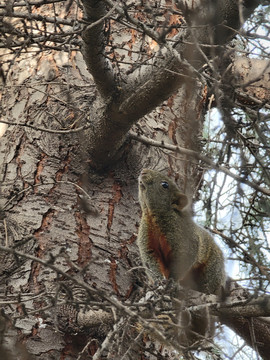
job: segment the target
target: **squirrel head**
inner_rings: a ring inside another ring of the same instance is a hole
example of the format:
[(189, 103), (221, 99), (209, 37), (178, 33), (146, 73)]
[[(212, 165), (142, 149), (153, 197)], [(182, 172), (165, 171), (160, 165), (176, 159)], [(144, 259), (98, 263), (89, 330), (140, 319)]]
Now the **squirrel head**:
[(143, 169), (139, 177), (139, 199), (142, 210), (143, 211), (149, 210), (152, 213), (161, 213), (168, 212), (172, 210), (180, 212), (188, 205), (188, 199), (186, 195), (182, 193), (171, 179), (164, 175), (159, 172), (153, 170), (147, 169)]

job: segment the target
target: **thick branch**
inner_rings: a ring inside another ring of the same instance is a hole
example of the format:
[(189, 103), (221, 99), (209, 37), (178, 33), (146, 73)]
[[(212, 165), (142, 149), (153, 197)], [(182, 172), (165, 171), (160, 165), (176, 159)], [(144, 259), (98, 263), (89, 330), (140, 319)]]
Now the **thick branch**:
[[(171, 42), (174, 46), (162, 43), (162, 39), (159, 39), (156, 33), (152, 34), (151, 30), (146, 33), (161, 45), (161, 52), (157, 53), (152, 62), (138, 69), (129, 80), (125, 89), (123, 102), (120, 108), (128, 113), (132, 110), (134, 105), (138, 110), (138, 103), (143, 110), (143, 115), (155, 108), (160, 103), (165, 100), (183, 84), (184, 80), (191, 81), (190, 77), (197, 75), (196, 70), (202, 66), (205, 62), (205, 58), (202, 54), (201, 44), (222, 45), (229, 41), (233, 35), (235, 35), (239, 28), (243, 23), (252, 13), (255, 7), (259, 5), (260, 1), (244, 1), (245, 8), (239, 7), (239, 0), (231, 0), (209, 1), (208, 7), (202, 0), (195, 1), (188, 0), (181, 2), (184, 15), (188, 18), (192, 15), (192, 20), (189, 25), (192, 25), (192, 32), (185, 26), (180, 29), (178, 34)], [(138, 26), (138, 20), (129, 17), (130, 22)], [(116, 8), (119, 14), (123, 15), (121, 9)], [(210, 48), (207, 48), (206, 55)], [(139, 24), (141, 28), (145, 26)]]
[(105, 19), (111, 14), (107, 12), (106, 7), (103, 1), (85, 0), (83, 2), (85, 14), (90, 24), (86, 28), (83, 33), (83, 43), (82, 52), (89, 71), (93, 77), (100, 94), (105, 98), (110, 97), (116, 94), (116, 78), (111, 64), (105, 56), (105, 48), (107, 40), (104, 31), (104, 25)]
[(178, 88), (186, 82), (195, 82), (195, 78), (192, 78), (192, 67), (186, 62), (180, 58), (179, 54), (168, 49), (164, 49), (159, 55), (155, 57), (154, 62), (141, 68), (133, 74), (128, 83), (123, 94), (122, 102), (119, 109), (121, 113), (128, 115), (137, 120), (154, 109), (163, 101), (173, 94)]
[(232, 318), (228, 316), (220, 317), (222, 323), (230, 328), (238, 334), (241, 338), (245, 340), (248, 345), (252, 347), (255, 351), (257, 350), (261, 357), (265, 360), (269, 360), (270, 348), (270, 327), (268, 322), (266, 322), (262, 319), (258, 318), (254, 318), (248, 319), (241, 317), (236, 318)]
[[(229, 312), (225, 313), (221, 312), (219, 315), (219, 318), (222, 323), (229, 327), (246, 341), (246, 343), (259, 353), (261, 357), (265, 360), (269, 360), (270, 348), (270, 326), (269, 317), (265, 318), (259, 317), (244, 317), (245, 313), (245, 308), (248, 309), (250, 304), (258, 302), (262, 304), (258, 307), (262, 310), (262, 317), (264, 312), (264, 311), (269, 305), (268, 297), (266, 296), (259, 299), (254, 299), (249, 302), (247, 301), (243, 306), (243, 312), (239, 312), (238, 316), (234, 316), (235, 314)], [(230, 284), (233, 296), (237, 299), (248, 299), (249, 295), (245, 290), (237, 285)], [(256, 314), (256, 311), (254, 307), (254, 314)]]
[(206, 27), (195, 30), (196, 38), (200, 40), (208, 36), (208, 43), (217, 44), (223, 44), (236, 35), (237, 31), (244, 23), (247, 18), (252, 14), (254, 10), (262, 1), (258, 0), (245, 0), (241, 1), (237, 0), (211, 0), (207, 1), (197, 0), (184, 0), (178, 1), (178, 5), (182, 10), (189, 24), (194, 27), (208, 26), (208, 31)]
[[(92, 22), (98, 21), (96, 25), (87, 29), (84, 34), (84, 52), (85, 60), (96, 82), (99, 91), (104, 99), (110, 97), (110, 102), (104, 100), (101, 111), (94, 122), (95, 134), (89, 132), (88, 136), (91, 144), (89, 150), (94, 166), (105, 166), (110, 163), (124, 141), (126, 134), (132, 125), (143, 116), (154, 109), (185, 83), (195, 87), (199, 74), (196, 70), (205, 63), (205, 58), (202, 54), (200, 43), (209, 44), (213, 43), (212, 31), (204, 31), (206, 25), (216, 17), (216, 11), (219, 11), (218, 16), (219, 22), (226, 21), (226, 26), (237, 30), (241, 24), (238, 4), (238, 0), (232, 1), (226, 0), (218, 2), (218, 8), (215, 4), (209, 21), (209, 14), (205, 12), (204, 19), (200, 18), (191, 31), (185, 25), (181, 28), (178, 35), (169, 43), (165, 41), (143, 23), (128, 14), (127, 19), (133, 26), (137, 26), (158, 42), (161, 50), (146, 64), (142, 66), (126, 79), (126, 82), (117, 87), (111, 66), (104, 55), (105, 41), (103, 29), (104, 21), (99, 21), (107, 16), (104, 1), (88, 1), (84, 0), (85, 13)], [(122, 18), (129, 9), (124, 9), (116, 2), (106, 1)], [(193, 1), (184, 1), (185, 14), (189, 12), (198, 13), (198, 8), (193, 7)], [(246, 2), (249, 6), (247, 11), (241, 13), (244, 19), (252, 12), (257, 1)], [(230, 40), (231, 36), (227, 35), (217, 41), (223, 44)], [(223, 12), (219, 10), (226, 3), (232, 5)]]
[(122, 94), (119, 100), (119, 112), (122, 114), (128, 114), (131, 122), (135, 115), (135, 121), (157, 107), (161, 102), (165, 100), (181, 86), (186, 79), (190, 83), (190, 76), (196, 71), (183, 56), (185, 47), (181, 39), (188, 38), (189, 31), (186, 26), (182, 27), (179, 33), (171, 43), (166, 42), (162, 35), (145, 25), (144, 22), (137, 19), (128, 14), (127, 10), (109, 0), (105, 1), (111, 8), (114, 7), (117, 13), (122, 17), (126, 17), (128, 22), (140, 29), (160, 45), (160, 51), (153, 56), (146, 64), (141, 66), (129, 77), (127, 82), (122, 84)]
[[(257, 351), (264, 360), (268, 360), (270, 352), (270, 297), (265, 295), (255, 299), (248, 291), (236, 284), (235, 286), (229, 279), (230, 282), (228, 291), (229, 295), (225, 300), (220, 302), (217, 296), (201, 294), (193, 290), (189, 290), (185, 297), (191, 300), (191, 307), (188, 309), (195, 311), (201, 306), (209, 306), (211, 314), (218, 316), (222, 324), (226, 325), (236, 332), (240, 336), (256, 351)], [(261, 317), (268, 316), (265, 318)]]

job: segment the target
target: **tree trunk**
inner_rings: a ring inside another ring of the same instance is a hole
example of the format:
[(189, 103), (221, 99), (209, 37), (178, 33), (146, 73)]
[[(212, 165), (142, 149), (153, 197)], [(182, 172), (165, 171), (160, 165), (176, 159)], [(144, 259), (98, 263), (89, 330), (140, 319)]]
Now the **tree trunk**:
[[(179, 160), (178, 155), (146, 146), (134, 141), (125, 144), (126, 153), (113, 168), (101, 173), (96, 173), (89, 168), (89, 160), (80, 141), (85, 141), (80, 132), (57, 134), (14, 125), (9, 127), (1, 142), (1, 207), (5, 214), (1, 229), (3, 244), (11, 247), (26, 241), (18, 249), (46, 261), (55, 258), (55, 264), (61, 271), (69, 273), (95, 287), (124, 300), (128, 298), (134, 289), (134, 280), (129, 269), (140, 264), (136, 242), (136, 237), (140, 215), (137, 192), (137, 178), (142, 167), (152, 167), (170, 174), (178, 180), (180, 186), (190, 194), (201, 173), (196, 173), (194, 164), (187, 162), (185, 157)], [(8, 84), (4, 98), (8, 121), (24, 123), (36, 127), (53, 129), (59, 126), (67, 130), (72, 129), (71, 125), (88, 112), (95, 97), (91, 85), (92, 81), (79, 54), (73, 55), (69, 60), (66, 55), (52, 52), (37, 59), (24, 60), (7, 80)], [(40, 359), (47, 358), (48, 353), (56, 359), (68, 354), (73, 357), (78, 349), (71, 349), (70, 339), (62, 336), (51, 323), (54, 307), (47, 310), (44, 329), (38, 321), (44, 316), (43, 308), (51, 304), (61, 287), (55, 271), (30, 260), (17, 263), (15, 256), (2, 253), (2, 288), (10, 302), (16, 302), (20, 293), (26, 302), (27, 310), (34, 309), (25, 321), (23, 308), (15, 304), (6, 308), (6, 314), (16, 318), (14, 325), (21, 333), (21, 339), (29, 352)], [(141, 121), (139, 126), (150, 137), (154, 135), (155, 139), (188, 147), (196, 145), (202, 113), (203, 97), (186, 89), (171, 98), (167, 104)], [(187, 110), (182, 112), (182, 105)], [(59, 280), (66, 280), (61, 275)], [(193, 182), (186, 181), (193, 178)], [(77, 272), (84, 269), (83, 273)]]
[[(15, 359), (20, 352), (25, 360), (32, 355), (34, 359), (76, 359), (82, 351), (80, 359), (89, 359), (89, 355), (93, 355), (111, 328), (108, 324), (112, 318), (110, 304), (113, 311), (114, 323), (122, 325), (120, 316), (127, 315), (127, 309), (122, 314), (114, 301), (115, 297), (120, 303), (136, 295), (142, 285), (141, 275), (132, 269), (141, 265), (136, 242), (140, 213), (137, 190), (137, 178), (143, 168), (161, 170), (176, 180), (179, 186), (191, 199), (200, 185), (203, 169), (194, 158), (161, 148), (148, 146), (128, 137), (129, 130), (160, 142), (200, 152), (201, 132), (210, 94), (204, 81), (193, 76), (203, 63), (202, 59), (195, 64), (198, 51), (179, 43), (173, 50), (166, 48), (160, 57), (154, 57), (151, 69), (140, 69), (120, 82), (108, 60), (100, 59), (105, 39), (101, 36), (93, 39), (93, 32), (100, 35), (104, 25), (102, 21), (98, 26), (84, 31), (84, 60), (80, 53), (49, 50), (32, 57), (25, 54), (9, 71), (2, 99), (5, 111), (3, 121), (12, 123), (0, 140), (0, 217), (1, 245), (25, 253), (24, 257), (1, 251), (1, 296), (3, 300), (3, 323), (6, 328), (3, 344), (5, 351), (9, 350)], [(104, 327), (86, 332), (70, 323), (62, 325), (72, 331), (62, 332), (56, 319), (66, 306), (69, 322), (72, 317), (73, 307), (80, 306), (97, 310), (97, 304), (110, 313), (109, 319), (103, 319)], [(91, 18), (92, 4), (101, 4), (92, 21), (100, 20), (107, 11), (102, 1), (84, 2), (85, 15)], [(232, 36), (231, 31), (218, 35), (215, 43), (222, 44)], [(250, 75), (242, 74), (239, 85), (249, 89)], [(134, 359), (144, 359), (145, 353), (135, 347)], [(265, 84), (265, 98), (269, 99), (269, 84)], [(238, 60), (233, 75), (238, 80)], [(190, 40), (194, 34), (187, 33), (186, 40)], [(237, 21), (231, 25), (238, 29), (240, 25)], [(257, 2), (253, 3), (248, 13), (252, 12)], [(210, 19), (206, 16), (200, 20), (204, 23)], [(197, 19), (186, 17), (191, 24)], [(181, 59), (175, 56), (176, 51), (181, 55)], [(92, 74), (88, 72), (85, 61)], [(247, 95), (258, 97), (255, 93)], [(238, 330), (238, 323), (233, 322)]]

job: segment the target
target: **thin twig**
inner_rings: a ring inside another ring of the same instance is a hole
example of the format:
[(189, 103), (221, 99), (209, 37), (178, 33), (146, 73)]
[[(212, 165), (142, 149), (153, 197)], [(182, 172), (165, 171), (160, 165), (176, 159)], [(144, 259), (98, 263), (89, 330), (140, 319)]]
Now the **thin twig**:
[(207, 157), (193, 150), (188, 149), (174, 145), (166, 143), (153, 140), (146, 137), (142, 135), (138, 135), (130, 131), (129, 137), (134, 140), (139, 141), (145, 144), (166, 149), (172, 151), (185, 155), (192, 157), (205, 163), (211, 168), (222, 172), (229, 176), (238, 182), (243, 183), (264, 194), (270, 197), (270, 190), (254, 183), (240, 176), (233, 173), (225, 167), (218, 165), (213, 161)]
[(55, 129), (51, 129), (39, 127), (34, 126), (34, 125), (22, 123), (15, 123), (8, 121), (3, 120), (1, 119), (0, 123), (3, 123), (8, 125), (17, 126), (27, 127), (37, 131), (39, 131), (56, 134), (63, 134), (76, 133), (87, 129), (94, 125), (91, 124), (85, 125), (77, 128), (75, 129), (59, 130)]
[(29, 254), (24, 253), (20, 251), (0, 245), (0, 250), (17, 256), (20, 256), (24, 258), (38, 263), (46, 267), (51, 269), (57, 273), (61, 275), (68, 280), (70, 280), (77, 285), (84, 289), (89, 293), (95, 296), (98, 296), (109, 303), (121, 312), (140, 323), (144, 329), (148, 331), (153, 334), (153, 336), (163, 343), (169, 346), (173, 346), (178, 351), (182, 352), (183, 348), (180, 344), (172, 339), (168, 339), (157, 326), (154, 326), (149, 323), (147, 319), (145, 319), (121, 302), (114, 296), (112, 296), (101, 289), (97, 289), (78, 279), (75, 279), (74, 276), (62, 270), (57, 266), (52, 263), (52, 258), (46, 261)]
[(122, 328), (126, 322), (126, 319), (122, 318), (121, 318), (119, 322), (115, 324), (114, 324), (113, 328), (107, 335), (101, 346), (98, 350), (93, 357), (93, 360), (98, 360), (101, 355), (102, 355), (103, 351), (107, 349), (112, 345), (114, 336), (119, 332), (120, 328)]

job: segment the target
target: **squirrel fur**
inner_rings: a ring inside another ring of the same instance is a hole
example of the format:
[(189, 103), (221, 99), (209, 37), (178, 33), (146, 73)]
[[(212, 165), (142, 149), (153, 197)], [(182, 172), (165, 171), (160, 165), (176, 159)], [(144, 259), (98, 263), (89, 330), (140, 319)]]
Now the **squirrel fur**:
[[(174, 280), (182, 286), (208, 294), (220, 294), (222, 288), (225, 284), (224, 258), (222, 252), (208, 232), (193, 221), (188, 205), (188, 197), (182, 193), (171, 179), (159, 172), (147, 169), (143, 169), (139, 177), (139, 200), (142, 211), (142, 215), (137, 239), (142, 262), (146, 269), (148, 276), (154, 280), (165, 278)], [(208, 327), (212, 327), (211, 331), (213, 336), (213, 329), (214, 321), (209, 321), (209, 314), (205, 311), (193, 316), (191, 330), (205, 336)]]
[(185, 209), (188, 204), (188, 199), (168, 177), (154, 170), (144, 169), (141, 173), (139, 179), (139, 199), (142, 210), (142, 214), (138, 236), (138, 244), (142, 261), (151, 277), (155, 279), (164, 277), (168, 279), (171, 278), (183, 285), (207, 294), (218, 294), (225, 281), (224, 260), (222, 252), (208, 232), (194, 222), (189, 211)]

